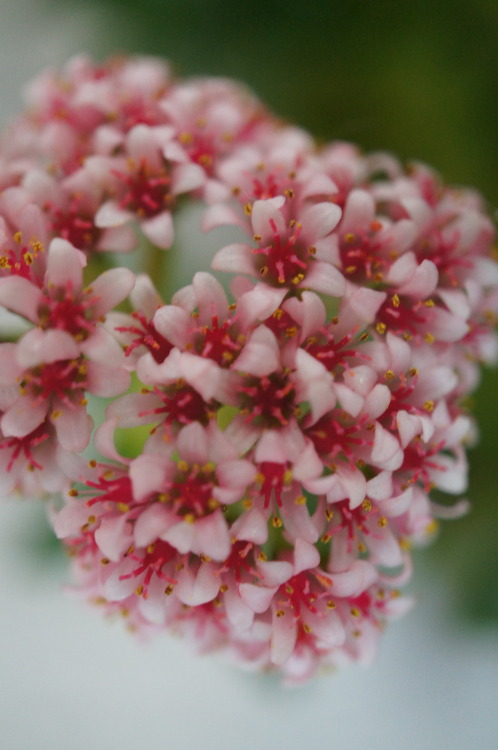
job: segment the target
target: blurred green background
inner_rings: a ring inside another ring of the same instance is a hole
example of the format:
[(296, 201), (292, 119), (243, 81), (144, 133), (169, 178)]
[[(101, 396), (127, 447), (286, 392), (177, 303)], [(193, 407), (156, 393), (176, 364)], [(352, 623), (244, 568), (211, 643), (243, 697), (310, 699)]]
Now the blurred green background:
[[(240, 79), (253, 88), (265, 103), (282, 118), (307, 128), (320, 140), (343, 139), (356, 142), (367, 150), (389, 149), (404, 160), (424, 160), (438, 169), (448, 183), (475, 185), (487, 197), (492, 214), (498, 204), (498, 67), (496, 59), (498, 36), (498, 2), (494, 0), (418, 0), (409, 4), (390, 0), (350, 0), (332, 1), (255, 0), (246, 3), (216, 0), (85, 0), (85, 7), (97, 6), (112, 34), (95, 35), (94, 50), (103, 58), (117, 52), (161, 55), (171, 60), (179, 75), (219, 75)], [(461, 615), (483, 623), (498, 622), (498, 519), (497, 504), (498, 484), (495, 477), (498, 372), (485, 372), (475, 399), (475, 412), (482, 432), (479, 447), (471, 452), (470, 498), (474, 508), (466, 519), (445, 523), (438, 543), (423, 553), (444, 568)], [(47, 0), (47, 6), (55, 14), (59, 5), (55, 0)]]

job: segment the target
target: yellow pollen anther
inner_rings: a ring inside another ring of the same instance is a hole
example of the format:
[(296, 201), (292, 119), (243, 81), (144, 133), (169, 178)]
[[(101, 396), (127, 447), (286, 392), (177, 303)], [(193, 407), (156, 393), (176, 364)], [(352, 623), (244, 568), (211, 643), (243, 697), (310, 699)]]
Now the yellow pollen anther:
[(38, 240), (33, 240), (31, 243), (32, 248), (35, 255), (39, 253), (44, 251), (44, 247), (43, 243)]
[(335, 609), (336, 607), (336, 603), (332, 600), (328, 600), (326, 605), (327, 607), (327, 609)]
[(295, 504), (298, 505), (305, 505), (306, 503), (306, 497), (303, 495), (299, 495), (294, 501)]
[(267, 275), (269, 270), (268, 266), (262, 266), (259, 271), (260, 275), (264, 277), (265, 276)]
[(391, 299), (393, 306), (397, 308), (400, 304), (400, 299), (398, 295), (396, 294), (394, 294)]
[(430, 400), (429, 400), (424, 403), (423, 407), (426, 411), (431, 412), (433, 411), (434, 407), (434, 401)]
[(187, 472), (189, 468), (189, 467), (188, 463), (184, 460), (180, 459), (177, 464), (179, 471), (183, 472)]
[(351, 244), (355, 242), (355, 235), (352, 233), (347, 233), (344, 235), (344, 239), (346, 243)]
[(272, 524), (274, 528), (281, 528), (283, 525), (282, 521), (278, 516), (274, 516), (272, 519)]
[(280, 609), (276, 611), (276, 616), (279, 617), (279, 618), (284, 616), (285, 615), (285, 611), (282, 609)]
[(244, 211), (246, 215), (251, 215), (252, 213), (252, 206), (250, 202), (246, 203), (244, 207)]
[(325, 514), (327, 521), (331, 521), (334, 516), (334, 512), (332, 509), (328, 508), (325, 510)]
[(123, 513), (125, 513), (129, 512), (130, 508), (131, 507), (127, 504), (123, 502), (118, 502), (117, 505), (118, 510)]
[(386, 517), (382, 516), (384, 517), (379, 518), (378, 522), (377, 520), (377, 525), (381, 528), (385, 527), (387, 524), (388, 523)]
[(433, 344), (435, 340), (435, 337), (429, 332), (427, 332), (424, 337), (425, 341), (430, 344)]
[(380, 322), (376, 325), (376, 329), (378, 333), (382, 335), (386, 333), (387, 328), (386, 324), (382, 322)]
[(314, 246), (310, 246), (308, 249), (309, 254), (313, 256), (316, 255), (316, 247)]
[(267, 557), (265, 553), (261, 551), (258, 555), (256, 559), (260, 562), (265, 562), (267, 561)]
[(431, 534), (435, 534), (439, 527), (438, 523), (434, 518), (430, 523), (426, 525), (425, 529), (426, 533)]
[(424, 304), (428, 307), (434, 307), (435, 305), (435, 303), (433, 299), (430, 298), (426, 300)]
[(187, 145), (191, 143), (193, 139), (191, 133), (185, 131), (180, 134), (179, 139), (182, 144)]
[(408, 373), (411, 376), (409, 377), (414, 377), (418, 375), (418, 369), (416, 368), (411, 368)]
[(195, 517), (193, 513), (187, 513), (183, 518), (184, 521), (189, 524), (193, 524), (195, 521)]
[(393, 379), (395, 376), (395, 372), (394, 374), (393, 370), (389, 369), (385, 374), (386, 379)]
[(325, 533), (327, 534), (323, 534), (320, 541), (326, 544), (331, 541), (332, 535), (331, 533)]
[(54, 410), (53, 412), (52, 410), (51, 417), (53, 419), (57, 419), (62, 415), (62, 411), (60, 410)]
[(360, 610), (358, 608), (354, 607), (352, 609), (351, 607), (350, 613), (353, 617), (358, 618), (361, 614)]
[(287, 338), (292, 338), (296, 336), (298, 331), (297, 327), (296, 326), (292, 326), (287, 328), (285, 334)]
[(78, 496), (79, 493), (78, 492), (76, 489), (72, 489), (68, 491), (69, 496), (74, 497)]
[(173, 590), (173, 586), (170, 584), (165, 588), (164, 592), (166, 596), (170, 596), (172, 594)]
[(21, 231), (17, 231), (14, 235), (14, 241), (18, 244), (22, 243), (22, 235)]
[(303, 623), (303, 629), (306, 634), (310, 634), (312, 632), (312, 628), (307, 623)]
[(254, 233), (253, 238), (255, 242), (260, 242), (261, 240), (262, 239), (260, 234), (255, 234)]
[(370, 512), (372, 509), (372, 504), (369, 498), (365, 498), (362, 503), (362, 507), (366, 512)]

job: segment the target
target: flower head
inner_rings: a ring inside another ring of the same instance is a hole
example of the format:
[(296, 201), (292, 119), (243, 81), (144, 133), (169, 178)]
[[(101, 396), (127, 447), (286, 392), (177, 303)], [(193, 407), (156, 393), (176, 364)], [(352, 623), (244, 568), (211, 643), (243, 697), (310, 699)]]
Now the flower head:
[[(175, 81), (166, 65), (152, 59), (112, 60), (99, 66), (80, 56), (59, 72), (44, 73), (29, 89), (29, 106), (0, 149), (0, 303), (21, 327), (3, 331), (0, 346), (0, 486), (4, 492), (61, 492), (65, 498), (53, 515), (55, 532), (70, 550), (78, 589), (110, 613), (120, 613), (140, 632), (170, 629), (190, 637), (201, 650), (222, 649), (248, 667), (279, 670), (289, 684), (305, 681), (322, 666), (372, 660), (385, 622), (406, 610), (411, 602), (398, 591), (411, 575), (410, 546), (432, 538), (437, 518), (460, 514), (467, 503), (442, 506), (432, 500), (433, 489), (459, 496), (467, 487), (466, 447), (475, 433), (463, 399), (477, 384), (480, 364), (497, 358), (498, 266), (491, 250), (495, 231), (476, 192), (447, 187), (431, 169), (420, 164), (407, 169), (389, 154), (364, 155), (351, 144), (335, 143), (319, 148), (308, 133), (278, 122), (244, 87), (222, 80)], [(165, 280), (154, 259), (152, 275), (142, 272), (151, 247), (165, 264), (175, 239), (177, 213), (190, 201), (203, 204), (202, 231), (222, 227), (232, 236), (213, 256), (214, 275), (200, 270), (171, 296), (162, 292)], [(109, 398), (95, 431), (90, 462), (81, 455), (91, 441), (95, 400)], [(135, 273), (115, 265), (116, 252), (129, 252)], [(229, 293), (220, 278), (232, 273)]]

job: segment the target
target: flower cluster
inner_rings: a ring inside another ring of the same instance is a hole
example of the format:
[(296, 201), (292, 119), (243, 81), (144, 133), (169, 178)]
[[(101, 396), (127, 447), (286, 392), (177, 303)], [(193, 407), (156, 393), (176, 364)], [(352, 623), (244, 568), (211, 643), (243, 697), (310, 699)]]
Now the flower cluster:
[[(433, 489), (459, 496), (467, 487), (466, 447), (476, 432), (464, 401), (479, 380), (479, 365), (497, 358), (498, 266), (492, 257), (494, 230), (477, 192), (444, 186), (435, 172), (420, 163), (406, 169), (389, 154), (366, 155), (342, 141), (319, 147), (306, 132), (278, 122), (250, 93), (231, 81), (207, 79), (179, 82), (155, 59), (117, 59), (100, 66), (78, 57), (61, 71), (43, 73), (29, 88), (27, 110), (5, 136), (0, 151), (0, 303), (6, 313), (0, 345), (0, 487), (3, 493), (60, 493), (66, 499), (53, 516), (55, 531), (71, 552), (78, 589), (110, 613), (122, 613), (138, 632), (168, 629), (191, 637), (201, 650), (224, 649), (249, 668), (279, 669), (289, 684), (308, 679), (320, 666), (371, 660), (386, 620), (405, 611), (411, 602), (398, 591), (411, 574), (410, 547), (433, 537), (438, 518), (460, 514), (466, 503), (438, 505), (431, 495)], [(118, 267), (120, 253), (135, 253), (139, 263), (152, 244), (160, 256), (174, 244), (175, 214), (188, 200), (203, 204), (202, 231), (232, 227), (234, 241), (215, 252), (211, 273), (199, 272), (166, 303), (161, 297), (162, 278)], [(94, 397), (111, 398), (92, 438)], [(230, 296), (220, 280), (231, 273)]]

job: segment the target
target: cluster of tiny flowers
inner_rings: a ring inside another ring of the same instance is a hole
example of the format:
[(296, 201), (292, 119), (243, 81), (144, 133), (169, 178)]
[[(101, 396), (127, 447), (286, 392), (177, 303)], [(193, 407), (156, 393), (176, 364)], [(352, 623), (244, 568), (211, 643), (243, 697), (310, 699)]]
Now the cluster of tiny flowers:
[[(220, 79), (175, 80), (165, 64), (152, 59), (116, 59), (99, 66), (79, 56), (60, 71), (43, 73), (27, 90), (27, 111), (7, 130), (0, 147), (0, 306), (3, 310), (0, 350), (0, 492), (64, 497), (52, 516), (55, 532), (71, 552), (77, 589), (109, 614), (121, 613), (138, 633), (167, 630), (190, 637), (200, 650), (223, 649), (249, 669), (278, 669), (289, 684), (305, 681), (320, 667), (372, 659), (386, 621), (408, 609), (411, 601), (398, 590), (411, 575), (410, 548), (433, 537), (438, 518), (460, 514), (466, 502), (435, 504), (432, 490), (459, 496), (467, 487), (466, 447), (476, 435), (464, 403), (478, 382), (480, 365), (497, 358), (498, 266), (491, 256), (495, 230), (476, 191), (446, 187), (429, 167), (416, 164), (407, 169), (387, 153), (366, 154), (343, 141), (319, 147), (306, 132), (279, 122), (243, 86)], [(167, 302), (161, 298), (161, 280), (119, 266), (119, 253), (136, 253), (138, 266), (147, 246), (167, 254), (175, 239), (175, 214), (188, 200), (203, 204), (202, 231), (231, 226), (234, 241), (215, 252), (211, 273), (199, 272)], [(89, 413), (96, 396), (109, 399), (100, 425)], [(229, 294), (220, 279), (230, 278)]]

